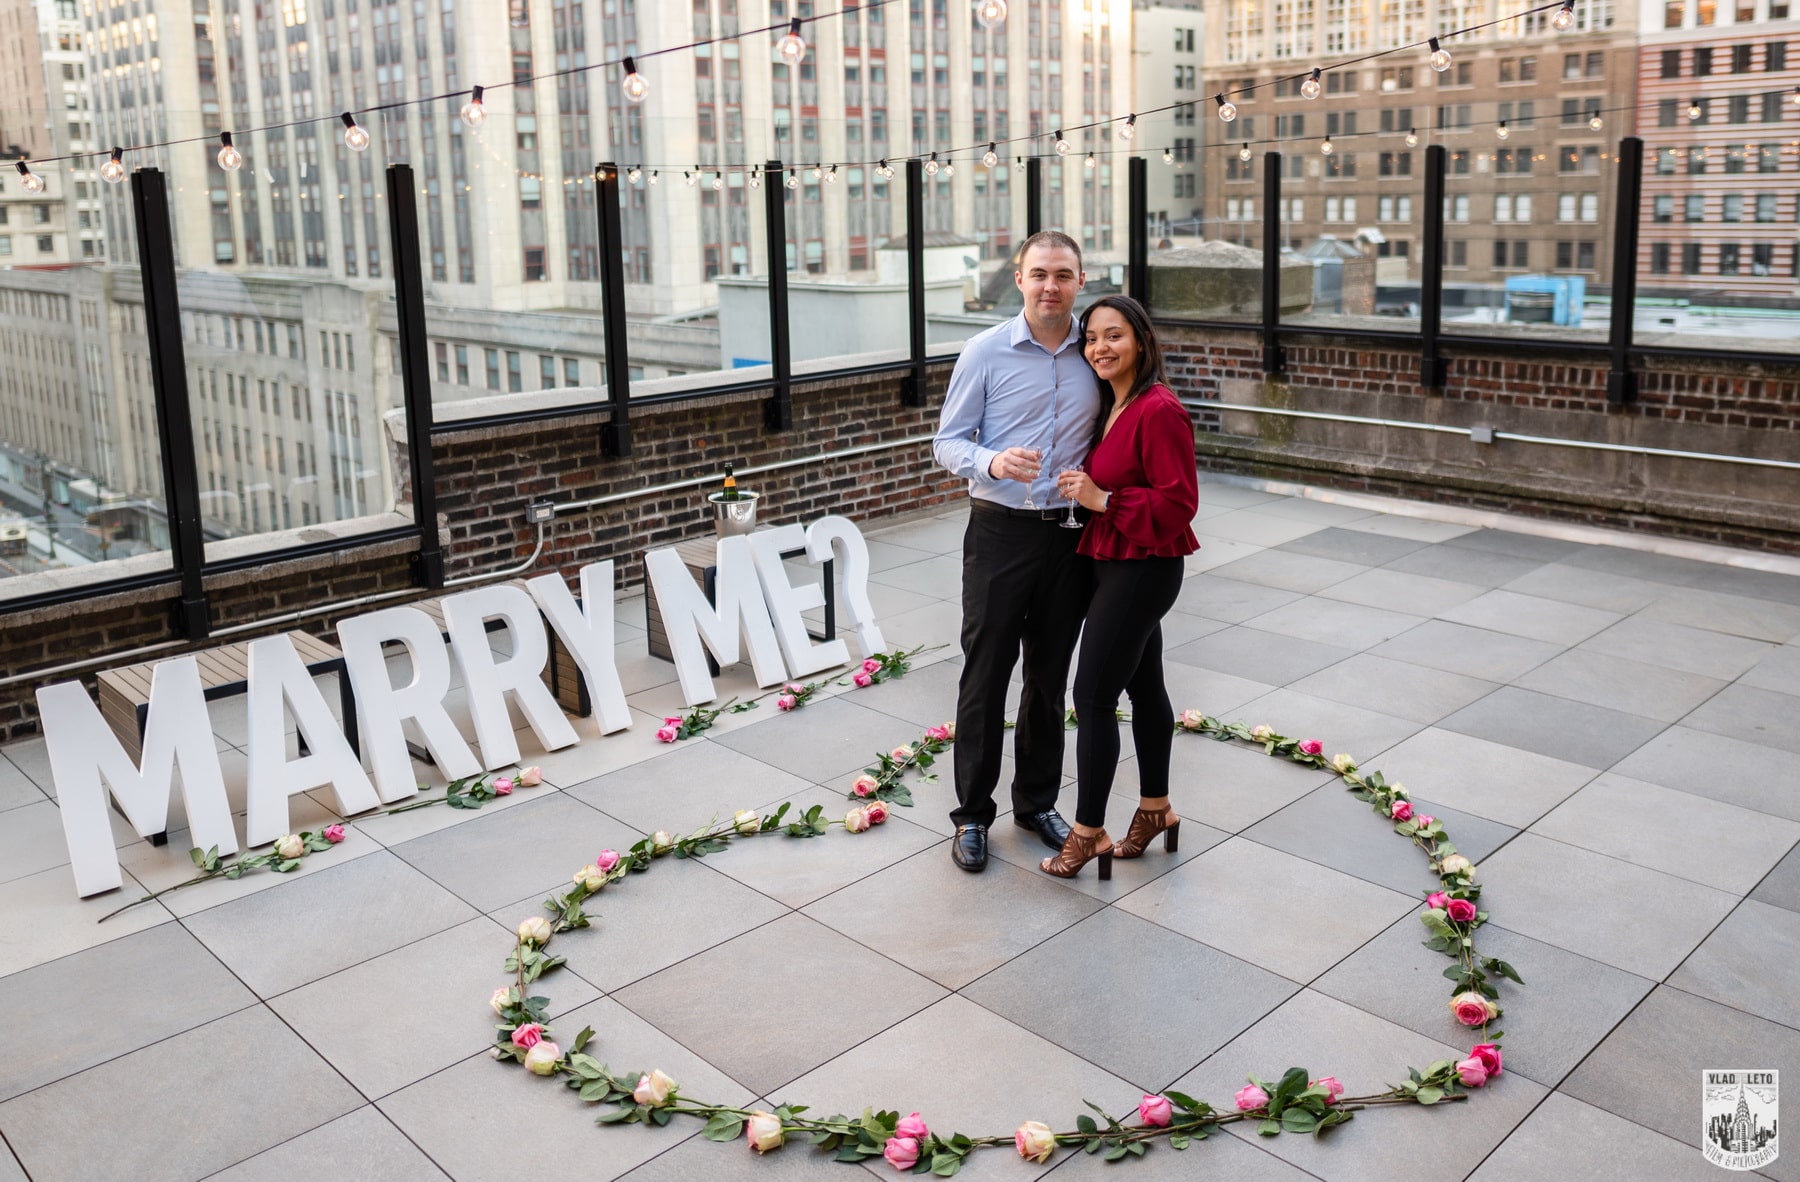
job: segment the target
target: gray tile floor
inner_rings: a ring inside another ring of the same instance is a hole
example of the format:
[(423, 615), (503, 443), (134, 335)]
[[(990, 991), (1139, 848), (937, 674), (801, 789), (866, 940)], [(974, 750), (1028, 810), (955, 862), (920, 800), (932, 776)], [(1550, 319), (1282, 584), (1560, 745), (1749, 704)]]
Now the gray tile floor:
[[(1490, 952), (1516, 964), (1529, 984), (1508, 991), (1508, 1074), (1466, 1106), (1367, 1113), (1323, 1142), (1230, 1133), (1180, 1153), (1154, 1149), (1141, 1176), (1324, 1179), (1695, 1178), (1715, 1175), (1699, 1156), (1698, 1073), (1712, 1067), (1779, 1068), (1800, 1075), (1800, 564), (1720, 551), (1707, 563), (1688, 548), (1372, 500), (1207, 482), (1195, 526), (1203, 541), (1167, 630), (1174, 704), (1318, 738), (1405, 783), (1482, 867)], [(471, 814), (441, 809), (353, 821), (351, 840), (292, 875), (210, 884), (95, 926), (120, 899), (75, 900), (41, 739), (0, 749), (0, 1083), (0, 1179), (513, 1178), (548, 1168), (592, 1178), (834, 1178), (842, 1170), (796, 1146), (763, 1160), (697, 1139), (694, 1126), (597, 1128), (569, 1093), (484, 1056), (510, 928), (600, 847), (787, 800), (841, 810), (847, 780), (867, 759), (954, 712), (961, 512), (870, 525), (873, 594), (892, 645), (944, 644), (902, 682), (832, 694), (794, 715), (727, 715), (714, 732), (671, 748), (649, 733), (675, 702), (673, 668), (646, 655), (641, 597), (621, 600), (618, 659), (638, 724), (538, 758), (548, 783)], [(1369, 1092), (1467, 1044), (1414, 916), (1427, 869), (1333, 780), (1234, 746), (1177, 737), (1174, 798), (1186, 821), (1181, 852), (1117, 865), (1113, 882), (1052, 880), (1034, 869), (1042, 851), (1001, 818), (987, 874), (965, 876), (945, 856), (948, 774), (881, 830), (814, 841), (756, 840), (699, 863), (665, 863), (598, 900), (596, 928), (561, 941), (570, 966), (543, 982), (561, 1036), (594, 1025), (597, 1056), (620, 1067), (661, 1067), (699, 1097), (921, 1109), (936, 1128), (997, 1133), (1029, 1118), (1070, 1126), (1084, 1098), (1129, 1111), (1139, 1091), (1174, 1087), (1223, 1102), (1243, 1079), (1301, 1065)], [(185, 832), (157, 851), (117, 828), (129, 896), (186, 876)], [(1064, 1152), (1040, 1168), (996, 1152), (967, 1176), (1088, 1178), (1104, 1167)], [(214, 704), (214, 728), (241, 801), (242, 699)], [(1128, 743), (1108, 823), (1123, 826), (1138, 782)], [(1800, 1148), (1764, 1175), (1800, 1179)], [(300, 799), (295, 814), (319, 824), (329, 803)], [(743, 671), (725, 671), (723, 694), (749, 690)]]

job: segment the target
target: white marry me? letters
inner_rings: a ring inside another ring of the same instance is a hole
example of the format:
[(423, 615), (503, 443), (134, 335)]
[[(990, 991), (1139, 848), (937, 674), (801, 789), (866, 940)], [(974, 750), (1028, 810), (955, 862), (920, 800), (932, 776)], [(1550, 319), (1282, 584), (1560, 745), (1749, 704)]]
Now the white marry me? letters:
[[(579, 736), (540, 677), (550, 656), (547, 624), (580, 668), (602, 736), (632, 725), (614, 657), (613, 561), (583, 567), (579, 604), (558, 573), (452, 594), (442, 601), (447, 639), (425, 612), (404, 605), (342, 620), (336, 630), (354, 695), (366, 771), (290, 642), (280, 634), (248, 643), (248, 729), (245, 839), (249, 847), (271, 843), (289, 831), (288, 801), (295, 794), (329, 786), (346, 817), (401, 800), (418, 792), (403, 724), (410, 720), (445, 778), (455, 780), (518, 763), (519, 752), (508, 708), (508, 695), (547, 752), (577, 744)], [(79, 680), (44, 686), (36, 694), (78, 895), (85, 897), (117, 888), (122, 879), (107, 812), (108, 790), (140, 837), (164, 832), (177, 768), (192, 846), (232, 855), (239, 847), (196, 661), (185, 655), (155, 665), (139, 763), (133, 762)], [(737, 664), (745, 646), (759, 687), (848, 663), (849, 649), (842, 638), (814, 644), (802, 614), (824, 604), (820, 584), (792, 585), (781, 555), (802, 550), (814, 566), (836, 558), (848, 627), (866, 657), (885, 648), (868, 597), (869, 552), (859, 529), (845, 517), (827, 516), (806, 527), (788, 525), (718, 540), (715, 603), (710, 603), (673, 547), (644, 554), (686, 705), (694, 706), (717, 696), (705, 661), (708, 651), (721, 666)], [(478, 757), (443, 704), (451, 685), (452, 661), (463, 679)], [(410, 680), (395, 686), (383, 649), (403, 646), (410, 662)], [(488, 645), (488, 624), (497, 619), (509, 633), (511, 654), (497, 659)], [(291, 714), (308, 754), (286, 756), (286, 720)]]

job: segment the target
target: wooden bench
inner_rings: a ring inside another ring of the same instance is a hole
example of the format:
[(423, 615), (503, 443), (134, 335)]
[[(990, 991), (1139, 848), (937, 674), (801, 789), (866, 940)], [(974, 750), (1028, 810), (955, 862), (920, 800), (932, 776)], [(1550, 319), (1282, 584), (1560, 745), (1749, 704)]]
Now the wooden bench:
[[(102, 714), (134, 762), (141, 762), (143, 736), (147, 722), (153, 669), (159, 660), (99, 672), (99, 703)], [(337, 674), (344, 735), (353, 751), (359, 748), (353, 688), (346, 673), (343, 656), (337, 648), (302, 631), (292, 631), (285, 634), (311, 675)], [(244, 692), (248, 684), (248, 651), (250, 640), (202, 650), (191, 655), (196, 660), (205, 700), (212, 701)], [(166, 845), (167, 833), (159, 833), (147, 839), (155, 846)]]
[[(708, 602), (716, 605), (717, 554), (715, 537), (706, 537), (678, 544), (674, 549), (702, 589)], [(646, 569), (644, 582), (648, 655), (668, 661), (673, 659), (656, 597), (654, 584)], [(814, 640), (827, 641), (835, 639), (835, 607), (836, 591), (833, 560), (827, 559), (823, 564), (823, 623), (821, 632), (808, 631)], [(806, 555), (805, 547), (781, 552), (783, 560)], [(709, 651), (707, 657), (709, 673), (716, 677), (720, 669)]]

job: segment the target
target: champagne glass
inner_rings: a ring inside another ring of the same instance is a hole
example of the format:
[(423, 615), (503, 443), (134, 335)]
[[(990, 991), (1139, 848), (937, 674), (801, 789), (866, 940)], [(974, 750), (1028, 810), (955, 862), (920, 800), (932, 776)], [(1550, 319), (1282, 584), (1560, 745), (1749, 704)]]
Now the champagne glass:
[[(1065, 517), (1058, 522), (1060, 527), (1070, 529), (1078, 529), (1083, 528), (1083, 523), (1076, 518), (1074, 511), (1077, 503), (1074, 499), (1070, 498), (1067, 505)], [(1076, 463), (1068, 470), (1079, 473), (1084, 471), (1084, 466), (1080, 463)]]
[[(1026, 510), (1035, 511), (1042, 508), (1035, 503), (1032, 490), (1035, 480), (1026, 482), (1026, 493), (1022, 508)], [(1042, 448), (1034, 449), (1038, 458), (1039, 470), (1039, 476), (1041, 477), (1041, 465), (1048, 452), (1048, 445)], [(1050, 443), (1054, 443), (1054, 423), (1053, 423)]]

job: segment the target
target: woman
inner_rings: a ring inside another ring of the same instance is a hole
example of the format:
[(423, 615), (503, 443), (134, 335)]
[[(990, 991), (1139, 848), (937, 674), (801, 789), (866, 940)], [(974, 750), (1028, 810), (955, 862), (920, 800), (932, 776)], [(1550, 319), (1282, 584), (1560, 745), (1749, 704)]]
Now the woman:
[[(1091, 512), (1078, 551), (1094, 560), (1095, 588), (1084, 625), (1073, 695), (1077, 718), (1078, 802), (1074, 826), (1060, 853), (1040, 864), (1050, 874), (1071, 878), (1091, 859), (1099, 857), (1099, 878), (1110, 879), (1112, 857), (1136, 858), (1162, 833), (1167, 851), (1177, 850), (1179, 819), (1168, 802), (1168, 784), (1174, 717), (1163, 679), (1160, 621), (1176, 601), (1184, 575), (1184, 557), (1200, 548), (1190, 524), (1199, 503), (1193, 428), (1187, 411), (1164, 383), (1161, 353), (1145, 309), (1127, 296), (1107, 296), (1093, 303), (1082, 319), (1085, 356), (1099, 378), (1103, 403), (1098, 440), (1085, 467), (1059, 474), (1059, 491)], [(1122, 692), (1130, 697), (1141, 797), (1125, 837), (1115, 845), (1103, 830), (1105, 811), (1120, 754), (1116, 710)]]

